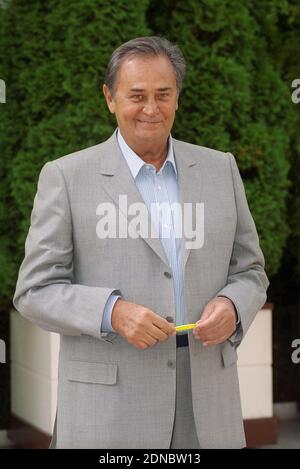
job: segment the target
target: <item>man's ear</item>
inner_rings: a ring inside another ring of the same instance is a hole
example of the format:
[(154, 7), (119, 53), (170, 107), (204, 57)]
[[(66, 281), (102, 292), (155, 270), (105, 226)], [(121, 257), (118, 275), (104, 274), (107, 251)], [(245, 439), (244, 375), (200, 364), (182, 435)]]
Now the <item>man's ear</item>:
[(103, 93), (105, 97), (107, 104), (108, 107), (111, 113), (115, 113), (115, 103), (112, 95), (107, 85), (104, 84), (103, 87)]

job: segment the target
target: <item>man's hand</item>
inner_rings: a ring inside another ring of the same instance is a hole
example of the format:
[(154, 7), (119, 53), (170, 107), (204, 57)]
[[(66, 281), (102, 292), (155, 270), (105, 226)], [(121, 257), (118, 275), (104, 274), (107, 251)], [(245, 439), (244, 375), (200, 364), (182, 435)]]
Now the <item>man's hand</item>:
[(204, 346), (220, 344), (226, 340), (235, 332), (236, 328), (237, 317), (234, 306), (230, 299), (223, 297), (216, 297), (208, 303), (204, 309), (201, 319), (196, 324), (198, 325), (193, 329), (194, 338), (202, 340)]
[(149, 309), (141, 305), (118, 299), (115, 304), (112, 313), (112, 327), (117, 333), (127, 340), (128, 343), (140, 349), (145, 349), (156, 344), (157, 342), (166, 340), (171, 336), (176, 335), (175, 325), (169, 322)]

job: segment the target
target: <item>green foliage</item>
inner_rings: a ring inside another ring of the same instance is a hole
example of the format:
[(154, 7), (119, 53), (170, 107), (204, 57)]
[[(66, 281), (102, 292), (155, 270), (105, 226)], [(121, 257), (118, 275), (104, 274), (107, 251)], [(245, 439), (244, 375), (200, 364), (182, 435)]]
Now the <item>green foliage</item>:
[[(294, 116), (295, 123), (289, 130), (289, 134), (291, 138), (291, 145), (290, 149), (291, 157), (291, 167), (289, 177), (291, 181), (291, 186), (288, 201), (288, 219), (291, 230), (284, 257), (284, 267), (288, 272), (289, 284), (294, 286), (299, 293), (300, 287), (300, 131), (300, 103), (296, 104), (291, 104)], [(290, 86), (294, 79), (300, 79), (299, 47), (300, 41), (300, 3), (296, 0), (292, 0), (288, 2), (288, 8), (285, 9), (280, 18), (281, 27), (278, 35), (273, 38), (273, 59), (276, 64), (281, 70), (286, 83)], [(287, 281), (286, 274), (282, 273), (282, 280)], [(294, 90), (290, 88), (291, 92)]]
[[(179, 43), (187, 60), (188, 70), (173, 134), (177, 137), (195, 143), (234, 152), (244, 179), (249, 201), (259, 232), (269, 275), (277, 271), (289, 231), (286, 206), (289, 187), (289, 170), (291, 162), (291, 137), (297, 149), (294, 113), (290, 105), (290, 82), (282, 80), (298, 65), (288, 46), (296, 33), (297, 3), (284, 1), (272, 2), (265, 0), (246, 3), (239, 0), (187, 0), (152, 0), (150, 7), (147, 0), (136, 4), (119, 0), (108, 3), (103, 0), (33, 1), (12, 0), (1, 13), (3, 18), (1, 32), (1, 75), (7, 82), (7, 105), (0, 107), (4, 124), (1, 129), (0, 208), (0, 257), (5, 268), (0, 270), (0, 290), (5, 301), (10, 298), (14, 288), (18, 264), (22, 258), (38, 173), (45, 162), (81, 148), (98, 143), (107, 137), (114, 128), (114, 121), (107, 111), (101, 92), (102, 79), (110, 53), (121, 43), (133, 37), (148, 34), (145, 18), (146, 10), (149, 25), (154, 33), (164, 35), (168, 30), (168, 38)], [(283, 44), (284, 53), (274, 61), (274, 52)]]
[(136, 3), (119, 0), (108, 2), (104, 0), (42, 0), (38, 2), (34, 0), (12, 0), (5, 11), (1, 31), (1, 55), (0, 76), (6, 78), (8, 91), (6, 105), (1, 107), (1, 119), (4, 123), (0, 132), (1, 152), (0, 185), (0, 258), (3, 262), (0, 271), (0, 290), (3, 303), (10, 302), (14, 290), (18, 267), (24, 255), (24, 243), (30, 221), (30, 215), (39, 172), (45, 162), (76, 150), (96, 144), (108, 137), (115, 127), (114, 121), (108, 112), (101, 91), (105, 69), (112, 51), (123, 42), (137, 36), (146, 36), (149, 32), (145, 24), (145, 13), (149, 0), (143, 0)]
[[(0, 260), (4, 268), (0, 269), (0, 306), (10, 301), (14, 289), (18, 266), (24, 254), (24, 245), (39, 171), (46, 161), (102, 141), (111, 133), (115, 125), (102, 97), (100, 88), (109, 56), (119, 44), (133, 37), (150, 33), (145, 20), (146, 13), (148, 25), (155, 34), (166, 35), (180, 45), (187, 60), (188, 70), (173, 134), (180, 139), (235, 153), (243, 177), (249, 201), (258, 229), (269, 275), (273, 275), (278, 269), (288, 234), (291, 230), (287, 221), (287, 199), (291, 179), (294, 187), (298, 187), (295, 172), (290, 171), (291, 162), (296, 168), (300, 146), (295, 121), (300, 118), (290, 104), (290, 80), (298, 76), (297, 45), (299, 41), (299, 5), (294, 0), (243, 2), (239, 0), (225, 0), (221, 3), (216, 0), (157, 0), (136, 2), (93, 0), (65, 0), (37, 1), (10, 0), (4, 10), (0, 9), (0, 50), (1, 54), (0, 75), (7, 83), (7, 104), (1, 107), (0, 147), (1, 151), (0, 184)], [(291, 222), (292, 231), (299, 234), (299, 217)], [(294, 204), (299, 195), (290, 189)]]

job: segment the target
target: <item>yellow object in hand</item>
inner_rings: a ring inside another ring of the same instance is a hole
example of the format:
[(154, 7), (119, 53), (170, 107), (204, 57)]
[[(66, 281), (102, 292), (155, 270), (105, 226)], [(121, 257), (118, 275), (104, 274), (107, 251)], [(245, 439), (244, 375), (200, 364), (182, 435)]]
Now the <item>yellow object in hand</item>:
[(194, 329), (196, 326), (195, 322), (190, 324), (186, 324), (178, 326), (175, 327), (176, 332), (188, 330)]

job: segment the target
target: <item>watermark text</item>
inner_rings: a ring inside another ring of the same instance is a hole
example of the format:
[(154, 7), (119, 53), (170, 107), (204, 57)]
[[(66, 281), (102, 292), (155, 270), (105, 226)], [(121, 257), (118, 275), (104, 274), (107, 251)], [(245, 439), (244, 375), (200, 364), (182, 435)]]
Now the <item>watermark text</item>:
[(136, 239), (140, 236), (146, 238), (185, 238), (185, 245), (187, 249), (198, 249), (202, 247), (204, 243), (204, 203), (184, 203), (183, 206), (179, 203), (151, 203), (149, 208), (143, 202), (136, 202), (128, 205), (127, 194), (119, 195), (119, 210), (118, 214), (115, 204), (109, 202), (101, 203), (96, 207), (96, 214), (101, 217), (96, 226), (96, 232), (99, 239), (112, 238), (110, 239), (123, 238), (127, 238)]
[(6, 345), (4, 340), (2, 339), (0, 339), (0, 363), (6, 363)]
[(294, 347), (295, 349), (291, 356), (292, 362), (295, 364), (299, 364), (300, 362), (300, 338), (298, 339), (294, 339), (291, 345), (293, 349)]
[(291, 96), (292, 102), (295, 104), (299, 104), (300, 100), (300, 79), (294, 79), (291, 86), (294, 90)]
[(0, 79), (0, 103), (6, 103), (6, 85), (4, 80)]

